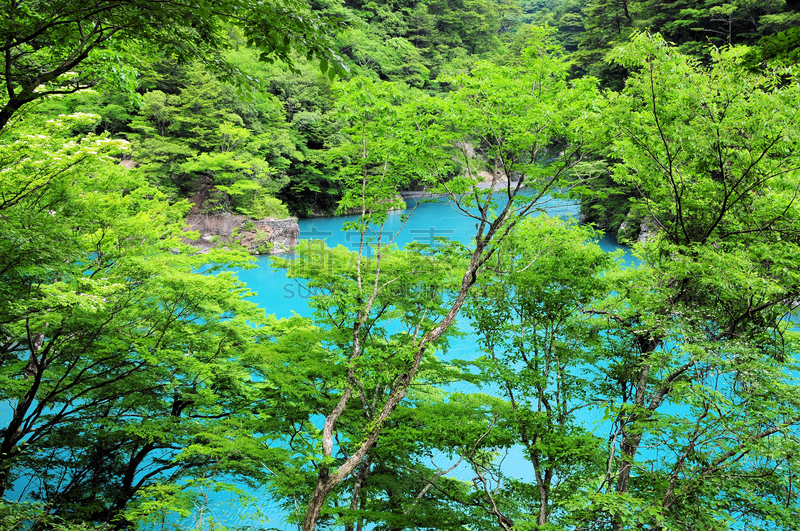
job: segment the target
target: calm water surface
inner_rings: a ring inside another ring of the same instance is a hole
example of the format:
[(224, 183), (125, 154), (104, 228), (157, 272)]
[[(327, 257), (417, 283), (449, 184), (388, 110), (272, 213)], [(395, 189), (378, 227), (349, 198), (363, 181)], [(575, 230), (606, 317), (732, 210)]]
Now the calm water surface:
[[(413, 240), (431, 244), (433, 236), (469, 243), (474, 234), (475, 220), (463, 216), (445, 200), (416, 204), (416, 200), (408, 200), (409, 210), (390, 213), (383, 237), (389, 234), (396, 235), (396, 243), (401, 247)], [(200, 513), (205, 520), (210, 514), (218, 524), (232, 527), (253, 525), (283, 530), (294, 529), (286, 521), (284, 512), (274, 505), (266, 492), (248, 491), (258, 502), (251, 508), (242, 508), (240, 496), (224, 493), (208, 493), (207, 507), (181, 522), (180, 527), (187, 529), (197, 529)], [(268, 257), (260, 257), (257, 268), (239, 271), (238, 276), (255, 294), (251, 300), (278, 318), (289, 317), (294, 313), (308, 317), (312, 313), (306, 302), (307, 296), (294, 280), (288, 279), (284, 271), (272, 269)], [(358, 249), (358, 234), (342, 230), (344, 222), (357, 220), (357, 216), (299, 220), (301, 239), (324, 239), (329, 246), (343, 245), (354, 250)], [(506, 469), (512, 476), (533, 481), (531, 467), (517, 448), (503, 461)], [(447, 357), (470, 360), (479, 356), (474, 338), (468, 335), (452, 342)], [(577, 219), (578, 209), (576, 204), (550, 200), (545, 206), (549, 215)], [(599, 243), (604, 250), (613, 251), (621, 248), (612, 237), (605, 237)], [(478, 390), (467, 384), (452, 384), (447, 390), (455, 392), (470, 392)], [(601, 428), (595, 413), (587, 411), (583, 420), (589, 426)], [(9, 499), (18, 499), (23, 492), (25, 486), (18, 484), (13, 491), (6, 494)], [(452, 472), (456, 476), (466, 480), (472, 477), (465, 466)], [(442, 455), (438, 467), (447, 468), (452, 464)], [(403, 215), (408, 213), (414, 207), (413, 216), (403, 225)], [(469, 331), (468, 323), (461, 322), (460, 329)], [(2, 413), (7, 413), (7, 403), (0, 407)], [(628, 254), (625, 260), (634, 260)]]
[[(431, 237), (441, 237), (467, 243), (474, 237), (475, 220), (462, 215), (445, 200), (416, 204), (414, 200), (408, 200), (409, 208), (416, 207), (410, 219), (403, 225), (402, 215), (410, 212), (391, 212), (384, 231), (384, 242), (386, 234), (397, 234), (396, 243), (401, 247), (412, 241), (431, 243)], [(307, 295), (294, 280), (286, 278), (285, 271), (271, 268), (268, 256), (258, 259), (258, 268), (240, 271), (239, 277), (256, 295), (251, 299), (276, 317), (289, 317), (294, 313), (310, 317), (311, 311), (306, 302)], [(344, 222), (357, 220), (357, 215), (343, 217), (299, 220), (301, 239), (324, 239), (329, 246), (341, 245), (356, 251), (358, 247), (358, 233), (342, 231)], [(214, 497), (217, 514), (231, 525), (256, 523), (252, 512), (238, 508), (235, 500), (221, 495)], [(532, 468), (517, 447), (505, 458), (504, 467), (509, 475), (520, 479), (534, 481)], [(480, 356), (474, 338), (468, 335), (451, 342), (451, 347), (446, 356), (450, 358), (470, 360)], [(262, 500), (261, 514), (269, 519), (269, 527), (288, 530), (294, 528), (286, 523), (284, 512), (270, 504), (268, 494), (256, 492), (255, 496)], [(548, 215), (578, 219), (578, 204), (551, 200), (545, 205)], [(584, 410), (582, 418), (586, 426), (599, 430), (604, 429), (597, 411)], [(617, 244), (612, 235), (599, 240), (600, 247), (609, 252), (625, 248)], [(446, 388), (453, 392), (470, 392), (479, 390), (469, 384), (457, 383)], [(451, 474), (468, 481), (473, 475), (466, 467), (460, 467)], [(449, 468), (453, 462), (440, 455), (438, 466), (444, 469)], [(469, 331), (469, 325), (462, 320), (459, 329)], [(636, 260), (627, 253), (624, 260), (629, 263)]]

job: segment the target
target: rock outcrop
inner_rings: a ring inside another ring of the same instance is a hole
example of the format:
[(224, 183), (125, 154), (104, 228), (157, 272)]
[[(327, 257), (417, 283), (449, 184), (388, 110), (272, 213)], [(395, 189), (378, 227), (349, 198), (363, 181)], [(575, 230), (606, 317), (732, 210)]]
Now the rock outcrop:
[(265, 254), (275, 254), (288, 252), (298, 245), (299, 237), (299, 227), (295, 218), (277, 219), (267, 218), (259, 220), (253, 220), (245, 216), (217, 214), (192, 214), (186, 217), (187, 225), (187, 230), (200, 232), (200, 237), (195, 240), (186, 240), (191, 244), (199, 248), (201, 252), (205, 252), (214, 247), (236, 244), (242, 246), (252, 254), (258, 255)]
[(645, 217), (641, 222), (638, 236), (637, 241), (641, 243), (646, 243), (650, 239), (654, 237), (658, 231), (658, 226), (654, 219), (650, 217)]
[(636, 242), (641, 243), (645, 243), (654, 237), (658, 231), (658, 226), (653, 218), (646, 216), (642, 218), (630, 211), (616, 233), (618, 242), (630, 245)]

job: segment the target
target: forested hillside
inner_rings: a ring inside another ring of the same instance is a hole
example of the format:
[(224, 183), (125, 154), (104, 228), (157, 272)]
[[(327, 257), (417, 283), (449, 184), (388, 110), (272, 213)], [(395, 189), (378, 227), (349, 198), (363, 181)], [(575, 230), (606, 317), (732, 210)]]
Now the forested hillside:
[[(678, 530), (797, 529), (800, 518), (800, 391), (796, 316), (800, 294), (800, 55), (800, 5), (779, 0), (692, 3), (619, 0), (447, 0), (380, 2), (209, 0), (10, 0), (0, 6), (0, 465), (0, 529), (57, 531), (183, 529), (190, 515), (196, 529), (325, 529)], [(256, 264), (234, 237), (199, 252), (185, 217), (241, 218), (243, 232), (265, 218), (326, 216), (357, 213), (345, 224), (351, 248), (311, 240), (270, 263), (308, 291), (308, 314), (281, 320), (248, 300), (253, 291), (235, 273)], [(403, 191), (428, 192), (468, 219), (471, 233), (399, 246), (387, 223)], [(238, 525), (208, 511), (208, 492), (232, 491), (244, 506), (281, 506), (286, 521)], [(601, 231), (615, 232), (636, 257), (628, 261), (597, 246)], [(547, 214), (552, 200), (580, 201), (582, 224)], [(470, 350), (464, 360), (450, 355), (450, 347), (467, 336)], [(503, 468), (508, 453), (521, 453), (524, 471)]]
[[(470, 70), (482, 59), (500, 65), (513, 62), (527, 43), (533, 26), (549, 25), (558, 31), (553, 36), (571, 64), (571, 77), (597, 76), (604, 87), (620, 90), (628, 70), (612, 59), (614, 46), (627, 42), (636, 31), (657, 31), (683, 53), (708, 62), (712, 48), (732, 44), (755, 45), (741, 63), (757, 69), (766, 59), (795, 61), (800, 37), (800, 8), (784, 2), (707, 3), (701, 9), (679, 3), (558, 1), (530, 3), (479, 1), (441, 2), (315, 4), (305, 8), (329, 18), (331, 39), (323, 62), (309, 61), (287, 47), (280, 52), (291, 59), (291, 65), (260, 61), (255, 39), (233, 26), (221, 28), (212, 60), (185, 45), (200, 46), (187, 36), (180, 45), (147, 49), (133, 48), (134, 40), (121, 51), (98, 44), (96, 66), (86, 66), (85, 79), (71, 79), (75, 86), (29, 111), (47, 117), (84, 111), (101, 117), (92, 131), (131, 141), (130, 157), (155, 185), (175, 199), (190, 198), (204, 181), (214, 183), (214, 194), (202, 208), (214, 212), (230, 212), (256, 217), (292, 215), (300, 217), (333, 213), (343, 192), (337, 169), (327, 157), (327, 150), (338, 142), (341, 125), (332, 80), (339, 63), (343, 78), (360, 76), (400, 83), (432, 95), (449, 90), (442, 77)], [(586, 214), (603, 228), (616, 231), (624, 219), (623, 204), (612, 201), (593, 210), (587, 202)], [(7, 75), (9, 79), (25, 75), (27, 66), (21, 57)], [(633, 191), (608, 182), (614, 195), (627, 198)]]

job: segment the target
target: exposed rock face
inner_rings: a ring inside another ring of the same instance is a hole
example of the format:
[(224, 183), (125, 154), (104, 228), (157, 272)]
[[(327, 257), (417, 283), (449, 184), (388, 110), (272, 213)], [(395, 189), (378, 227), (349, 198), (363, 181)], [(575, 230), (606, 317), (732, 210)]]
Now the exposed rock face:
[(245, 216), (231, 215), (192, 214), (186, 217), (187, 230), (200, 232), (200, 238), (188, 242), (201, 249), (201, 252), (206, 252), (213, 247), (235, 243), (240, 244), (252, 254), (277, 254), (289, 251), (298, 245), (299, 235), (299, 227), (295, 218), (251, 220)]
[(629, 244), (637, 240), (639, 233), (641, 218), (632, 208), (628, 212), (624, 220), (620, 225), (616, 233), (616, 238), (619, 243)]
[(292, 218), (280, 219), (282, 220), (266, 218), (261, 220), (254, 221), (255, 231), (251, 231), (250, 234), (256, 234), (260, 231), (266, 234), (269, 242), (273, 243), (275, 248), (272, 253), (286, 252), (297, 247), (299, 240), (299, 236), (300, 230), (296, 219)]
[(200, 176), (195, 183), (195, 191), (193, 196), (188, 200), (192, 205), (189, 215), (190, 217), (199, 215), (204, 211), (203, 206), (207, 201), (213, 190), (215, 190), (213, 180), (206, 176)]
[(658, 232), (658, 227), (654, 219), (649, 217), (645, 217), (641, 222), (637, 242), (643, 243), (652, 238)]
[(473, 145), (469, 142), (465, 142), (457, 141), (455, 145), (467, 158), (471, 159), (475, 158), (475, 150)]
[[(505, 172), (498, 167), (494, 172), (482, 171), (477, 172), (476, 175), (480, 180), (478, 186), (484, 188), (491, 187), (497, 189), (507, 187), (509, 183), (509, 178)], [(514, 172), (510, 177), (511, 184), (518, 182), (522, 176), (517, 172)]]

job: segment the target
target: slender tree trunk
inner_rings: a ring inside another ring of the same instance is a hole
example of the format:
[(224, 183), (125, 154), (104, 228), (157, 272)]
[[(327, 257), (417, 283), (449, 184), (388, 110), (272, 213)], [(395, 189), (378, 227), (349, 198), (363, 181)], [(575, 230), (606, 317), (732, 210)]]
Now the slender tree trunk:
[(542, 526), (547, 522), (548, 514), (549, 485), (546, 482), (541, 473), (541, 467), (538, 456), (538, 452), (535, 452), (532, 457), (536, 478), (539, 495), (539, 513), (537, 517), (537, 525)]
[[(621, 466), (618, 472), (616, 490), (620, 494), (628, 493), (633, 466), (643, 435), (637, 428), (636, 433), (629, 434), (625, 431), (623, 425), (622, 441), (620, 445), (621, 453)], [(637, 388), (634, 402), (638, 409), (645, 408), (645, 399), (650, 369), (649, 356), (656, 349), (661, 341), (643, 337), (638, 340), (642, 361), (636, 381)], [(615, 531), (620, 531), (624, 528), (619, 514), (613, 514), (612, 519), (612, 526)], [(635, 413), (625, 423), (634, 427), (641, 419), (641, 414)]]
[[(363, 484), (369, 474), (371, 463), (369, 456), (364, 460), (355, 478), (353, 488), (353, 492), (351, 500), (350, 509), (353, 511), (364, 505), (360, 495)], [(345, 531), (354, 531), (354, 525), (349, 523), (345, 525)], [(361, 529), (363, 518), (360, 518), (358, 528)]]
[(7, 488), (14, 461), (20, 452), (16, 445), (25, 435), (21, 429), (28, 411), (35, 399), (39, 389), (47, 362), (47, 355), (49, 351), (50, 345), (43, 352), (39, 352), (43, 344), (44, 338), (43, 334), (35, 334), (29, 337), (30, 358), (27, 365), (25, 378), (31, 381), (29, 389), (14, 409), (12, 417), (7, 427), (0, 432), (1, 439), (0, 444), (0, 499)]
[(22, 100), (18, 98), (13, 98), (6, 103), (0, 110), (0, 132), (6, 126), (13, 116), (24, 104), (29, 103), (33, 99)]
[[(321, 468), (303, 522), (302, 531), (314, 531), (327, 497), (366, 457), (377, 442), (385, 423), (402, 399), (415, 378), (428, 345), (438, 340), (451, 326), (466, 300), (469, 291), (476, 281), (480, 270), (496, 251), (496, 246), (506, 238), (520, 220), (533, 211), (534, 207), (559, 178), (581, 158), (576, 147), (574, 151), (546, 182), (541, 184), (531, 202), (522, 207), (513, 201), (525, 183), (524, 176), (512, 187), (511, 175), (507, 173), (508, 187), (502, 194), (508, 201), (491, 221), (489, 203), (493, 192), (489, 192), (485, 204), (479, 207), (475, 235), (475, 247), (471, 253), (469, 263), (465, 269), (458, 293), (443, 319), (417, 342), (415, 337), (413, 347), (414, 356), (403, 374), (398, 374), (397, 381), (388, 398), (373, 421), (370, 430), (355, 452), (332, 473), (325, 467)], [(354, 391), (351, 378), (338, 404), (326, 419), (323, 429), (323, 455), (327, 458), (332, 457), (333, 431), (336, 422), (343, 412)], [(358, 314), (362, 318), (354, 323), (354, 356), (358, 354), (359, 329), (367, 319), (366, 314)], [(359, 290), (362, 284), (360, 263), (363, 250), (363, 237), (356, 270)], [(367, 309), (380, 288), (376, 277), (374, 290)], [(375, 275), (381, 275), (379, 263)], [(362, 203), (362, 213), (367, 208)], [(506, 527), (501, 517), (500, 525)], [(476, 199), (478, 192), (473, 189)]]
[(324, 474), (321, 472), (309, 502), (308, 507), (302, 526), (302, 531), (314, 531), (327, 497), (340, 482), (342, 479), (337, 478), (335, 473), (332, 479), (326, 470)]
[(622, 0), (622, 5), (625, 16), (629, 22), (629, 23), (633, 24), (633, 20), (629, 12), (628, 5), (628, 1), (626, 0)]
[[(375, 420), (372, 430), (353, 455), (349, 458), (331, 474), (327, 467), (321, 468), (303, 522), (302, 531), (314, 531), (326, 499), (336, 486), (355, 470), (376, 443), (386, 421), (404, 397), (418, 370), (428, 345), (438, 339), (451, 326), (464, 303), (470, 287), (475, 283), (478, 269), (493, 253), (484, 253), (488, 239), (478, 243), (472, 254), (470, 264), (464, 274), (460, 291), (447, 314), (439, 324), (422, 338), (416, 348), (415, 355), (406, 373), (402, 376)], [(323, 450), (327, 456), (332, 455), (332, 436), (334, 424), (343, 411), (353, 391), (348, 387), (331, 415), (327, 418), (323, 432)], [(493, 225), (494, 231), (503, 223), (499, 218)]]

